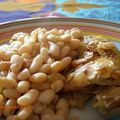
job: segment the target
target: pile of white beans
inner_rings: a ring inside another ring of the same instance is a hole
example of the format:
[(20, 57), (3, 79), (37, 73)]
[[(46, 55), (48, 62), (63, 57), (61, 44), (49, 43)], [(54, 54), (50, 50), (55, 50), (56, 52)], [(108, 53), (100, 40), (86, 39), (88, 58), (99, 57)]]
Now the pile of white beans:
[(31, 34), (23, 33), (18, 33), (14, 35), (8, 45), (4, 45), (0, 47), (0, 117), (5, 116), (7, 120), (67, 120), (67, 116), (69, 108), (68, 101), (63, 97), (59, 96), (59, 92), (64, 88), (64, 84), (66, 79), (65, 75), (61, 74), (65, 71), (70, 68), (71, 61), (78, 55), (78, 50), (80, 49), (82, 36), (81, 31), (77, 28), (70, 29), (66, 30), (60, 29), (53, 29), (48, 31), (44, 28), (38, 28), (31, 32)]

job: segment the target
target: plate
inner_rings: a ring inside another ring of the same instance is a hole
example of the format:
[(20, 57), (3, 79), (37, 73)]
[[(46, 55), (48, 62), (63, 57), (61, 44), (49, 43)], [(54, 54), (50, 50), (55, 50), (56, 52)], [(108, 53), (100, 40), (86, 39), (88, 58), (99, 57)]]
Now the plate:
[[(7, 42), (12, 36), (14, 34), (18, 32), (26, 32), (30, 33), (33, 30), (38, 27), (43, 27), (49, 29), (55, 28), (62, 29), (67, 29), (75, 27), (80, 28), (83, 32), (83, 34), (88, 34), (101, 35), (113, 41), (113, 42), (120, 50), (120, 24), (103, 21), (90, 19), (72, 18), (30, 18), (32, 19), (27, 19), (16, 21), (11, 22), (3, 23), (0, 24), (0, 44), (3, 44)], [(70, 110), (70, 112), (69, 116), (80, 116), (80, 119), (81, 120), (120, 120), (120, 115), (118, 116), (113, 116), (109, 118), (105, 118), (99, 115), (92, 107), (91, 103), (89, 102), (83, 110), (79, 110), (75, 109)], [(75, 119), (78, 120), (80, 120), (79, 119)], [(0, 120), (2, 120), (1, 118)]]

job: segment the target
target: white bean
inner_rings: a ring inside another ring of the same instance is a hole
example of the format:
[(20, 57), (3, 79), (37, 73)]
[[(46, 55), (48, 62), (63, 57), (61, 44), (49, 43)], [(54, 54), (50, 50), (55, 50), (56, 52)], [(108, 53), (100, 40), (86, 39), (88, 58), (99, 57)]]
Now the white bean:
[(34, 83), (41, 83), (47, 80), (47, 75), (44, 73), (36, 73), (32, 75), (29, 80)]
[(9, 69), (10, 65), (10, 62), (6, 61), (2, 61), (1, 63), (0, 61), (0, 71), (4, 71)]
[(42, 42), (47, 40), (47, 37), (45, 33), (39, 33), (38, 36), (39, 43), (41, 44)]
[(26, 80), (30, 77), (30, 73), (28, 69), (26, 68), (24, 69), (18, 74), (17, 79), (22, 80)]
[(31, 37), (34, 42), (36, 42), (38, 37), (38, 29), (36, 29), (31, 32)]
[(46, 74), (49, 74), (51, 70), (51, 68), (50, 64), (43, 64), (39, 70), (39, 72), (42, 72)]
[(14, 55), (12, 56), (10, 61), (11, 65), (10, 67), (12, 71), (16, 73), (20, 71), (22, 67), (23, 63), (23, 58), (21, 56), (17, 55)]
[(62, 80), (58, 80), (54, 81), (51, 85), (51, 87), (55, 92), (59, 92), (61, 89), (62, 91), (62, 89), (64, 86), (64, 84)]
[(67, 118), (68, 110), (69, 108), (68, 103), (66, 99), (61, 98), (58, 102), (56, 106), (57, 112), (56, 113), (57, 115), (61, 115), (65, 117), (66, 118)]
[(24, 93), (28, 91), (30, 87), (30, 83), (27, 81), (20, 81), (17, 86), (17, 88), (16, 88), (19, 93)]
[(17, 106), (16, 101), (17, 100), (11, 99), (10, 99), (6, 102), (4, 112), (4, 116), (9, 116), (14, 114), (16, 108), (17, 108), (16, 104)]
[(49, 31), (48, 30), (47, 34), (59, 35), (59, 33), (58, 29), (53, 29)]
[(1, 71), (0, 74), (1, 77), (7, 77), (8, 73), (8, 71)]
[(1, 77), (0, 75), (0, 87), (8, 88), (12, 88), (17, 86), (17, 82), (13, 79), (10, 79), (6, 77)]
[(42, 104), (38, 102), (37, 101), (34, 105), (33, 112), (36, 114), (40, 114), (46, 109), (46, 105)]
[(47, 40), (51, 42), (55, 42), (60, 41), (61, 38), (59, 37), (61, 36), (50, 34), (47, 35)]
[(62, 64), (62, 70), (69, 66), (72, 60), (71, 57), (66, 57), (61, 60)]
[(13, 72), (9, 72), (7, 75), (8, 80), (9, 79), (13, 79), (17, 80), (17, 74)]
[(43, 47), (40, 49), (40, 53), (43, 57), (44, 61), (44, 63), (47, 61), (49, 52), (47, 48)]
[(59, 48), (61, 48), (65, 47), (65, 46), (64, 42), (60, 41), (56, 43)]
[(36, 100), (39, 94), (39, 93), (36, 89), (32, 89), (30, 90), (22, 96), (17, 99), (17, 103), (22, 106), (28, 106), (33, 104)]
[(31, 54), (32, 58), (36, 57), (38, 55), (39, 51), (35, 50), (32, 50)]
[(44, 60), (43, 57), (44, 56), (42, 56), (39, 54), (33, 59), (32, 64), (31, 64), (29, 69), (32, 74), (38, 71), (44, 61), (42, 60)]
[(70, 44), (70, 45), (73, 50), (76, 49), (80, 48), (81, 44), (81, 41), (77, 39), (71, 39)]
[(77, 29), (72, 29), (71, 34), (73, 38), (77, 38), (78, 40), (81, 36), (81, 30)]
[(22, 58), (31, 59), (31, 55), (28, 53), (23, 53), (22, 56)]
[(19, 49), (19, 53), (21, 54), (26, 53), (31, 53), (32, 49), (33, 49), (31, 45), (27, 44), (23, 44)]
[(38, 99), (41, 103), (45, 104), (49, 104), (54, 98), (55, 97), (55, 93), (52, 89), (48, 89), (40, 93), (40, 95)]
[(8, 88), (10, 89), (4, 89), (3, 91), (3, 95), (7, 98), (14, 99), (18, 99), (16, 98), (20, 97), (20, 93), (16, 91), (18, 90), (14, 89)]
[(51, 57), (56, 58), (58, 58), (60, 54), (60, 50), (58, 46), (55, 44), (51, 42), (50, 42), (49, 55), (50, 53)]
[(54, 73), (60, 72), (62, 68), (62, 62), (60, 61), (55, 61), (55, 62), (51, 64), (51, 71)]
[(61, 38), (64, 43), (69, 43), (71, 39), (71, 35), (69, 34), (68, 34), (61, 35)]
[(54, 115), (56, 113), (49, 107), (47, 107), (42, 113), (42, 115), (51, 114), (49, 115)]
[(62, 58), (66, 57), (69, 53), (71, 48), (68, 46), (66, 46), (62, 48), (61, 51), (61, 58)]
[(46, 82), (44, 82), (39, 84), (37, 83), (33, 83), (31, 84), (31, 88), (40, 90), (41, 91), (45, 90), (50, 88), (50, 83)]
[(47, 64), (51, 64), (55, 62), (55, 60), (53, 58), (49, 57), (47, 61)]
[(59, 32), (60, 35), (63, 35), (65, 31), (64, 29), (60, 29)]
[(71, 52), (70, 50), (69, 56), (74, 59), (78, 54), (77, 51), (73, 50)]
[(29, 106), (25, 107), (19, 112), (17, 116), (18, 120), (26, 120), (30, 115), (32, 111), (33, 107), (34, 106)]

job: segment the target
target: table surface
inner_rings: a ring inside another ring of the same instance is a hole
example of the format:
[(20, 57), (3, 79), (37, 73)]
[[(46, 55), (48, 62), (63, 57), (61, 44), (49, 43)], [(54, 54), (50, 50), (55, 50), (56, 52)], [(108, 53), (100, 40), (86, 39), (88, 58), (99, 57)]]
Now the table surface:
[(39, 17), (57, 17), (55, 16), (62, 17), (67, 17), (92, 18), (102, 20), (110, 21), (120, 23), (120, 0), (0, 0), (0, 22), (4, 22), (16, 20), (21, 19)]

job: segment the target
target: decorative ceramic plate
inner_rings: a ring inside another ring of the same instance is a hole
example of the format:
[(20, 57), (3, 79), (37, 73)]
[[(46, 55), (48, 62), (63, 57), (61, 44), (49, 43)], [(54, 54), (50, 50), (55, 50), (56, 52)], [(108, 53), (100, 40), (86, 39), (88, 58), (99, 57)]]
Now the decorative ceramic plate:
[[(28, 19), (17, 21), (6, 23), (1, 23), (0, 26), (0, 44), (3, 44), (9, 40), (10, 40), (11, 36), (15, 33), (20, 32), (29, 32), (38, 27), (44, 27), (48, 29), (57, 28), (67, 29), (69, 28), (76, 27), (80, 28), (83, 32), (84, 34), (88, 34), (101, 35), (108, 38), (109, 39), (113, 40), (113, 42), (120, 50), (120, 24), (108, 22), (95, 20), (89, 19), (71, 18), (37, 18), (33, 19)], [(89, 102), (84, 109), (80, 110), (74, 109), (70, 110), (70, 112), (69, 116), (79, 116), (80, 118), (80, 120), (120, 120), (120, 115), (116, 116), (114, 116), (107, 118), (101, 116), (93, 109), (91, 104)], [(79, 120), (77, 117), (75, 120)], [(1, 118), (0, 120), (2, 120)]]

